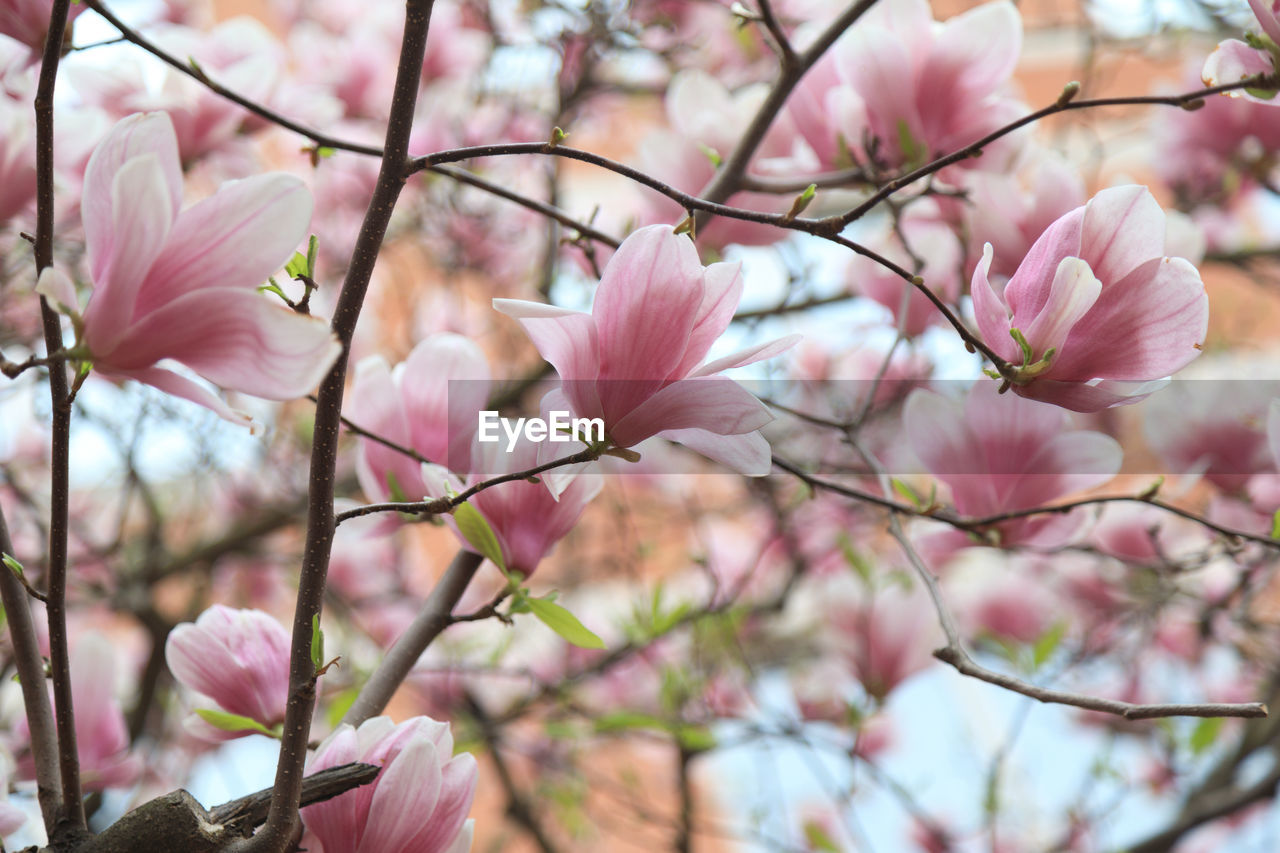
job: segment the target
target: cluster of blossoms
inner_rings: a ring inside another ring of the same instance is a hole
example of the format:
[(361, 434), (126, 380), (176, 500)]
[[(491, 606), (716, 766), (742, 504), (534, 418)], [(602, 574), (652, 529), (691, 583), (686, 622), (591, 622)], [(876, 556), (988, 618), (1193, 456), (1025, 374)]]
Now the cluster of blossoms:
[[(970, 146), (1028, 114), (1011, 87), (1024, 35), (1016, 6), (1001, 0), (937, 22), (926, 0), (881, 0), (808, 71), (741, 167), (745, 178), (725, 203), (786, 220), (699, 219), (663, 194), (611, 212), (629, 231), (599, 266), (588, 312), (559, 306), (553, 274), (534, 302), (534, 227), (432, 183), (412, 186), (403, 224), (421, 226), (427, 253), (451, 274), (486, 273), (479, 319), (429, 303), (398, 350), (390, 321), (345, 345), (325, 320), (332, 294), (310, 294), (320, 274), (306, 238), (317, 232), (328, 260), (348, 253), (377, 168), (316, 146), (298, 173), (252, 174), (248, 140), (266, 126), (188, 76), (123, 63), (106, 71), (68, 60), (85, 133), (58, 143), (60, 195), (79, 199), (58, 215), (82, 228), (84, 254), (44, 269), (35, 288), (69, 320), (65, 357), (96, 379), (146, 384), (244, 426), (253, 421), (214, 389), (285, 402), (306, 396), (350, 353), (355, 366), (343, 414), (358, 435), (348, 462), (370, 503), (467, 498), (496, 544), (496, 555), (461, 515), (444, 517), (463, 548), (501, 562), (512, 596), (574, 528), (620, 464), (660, 458), (672, 441), (735, 473), (760, 478), (774, 471), (773, 410), (725, 372), (787, 355), (800, 335), (778, 337), (719, 355), (747, 289), (744, 265), (726, 247), (780, 244), (802, 205), (770, 187), (839, 171), (861, 192)], [(955, 603), (966, 642), (1036, 644), (1053, 631), (1061, 601), (1081, 650), (1119, 648), (1129, 589), (1084, 563), (1047, 562), (1046, 554), (1070, 545), (1107, 564), (1158, 565), (1185, 542), (1144, 513), (1032, 512), (1112, 481), (1124, 456), (1106, 421), (1113, 409), (1153, 397), (1176, 412), (1147, 416), (1148, 446), (1164, 462), (1216, 491), (1209, 518), (1231, 530), (1267, 533), (1280, 502), (1280, 410), (1270, 390), (1214, 400), (1203, 417), (1173, 417), (1205, 406), (1159, 391), (1206, 346), (1209, 300), (1196, 265), (1203, 241), (1185, 240), (1147, 187), (1127, 183), (1088, 195), (1079, 173), (1020, 133), (1009, 133), (941, 170), (891, 218), (856, 234), (871, 249), (838, 272), (841, 288), (880, 305), (909, 354), (845, 359), (796, 351), (797, 375), (871, 382), (849, 423), (902, 406), (887, 432), (858, 438), (927, 488), (896, 482), (922, 516), (946, 510), (950, 530), (912, 529), (915, 546)], [(914, 564), (879, 550), (866, 519), (817, 500), (793, 511), (810, 535), (797, 545), (762, 516), (746, 557), (716, 532), (703, 565), (718, 609), (732, 590), (767, 593), (789, 559), (814, 567), (798, 585), (831, 633), (794, 691), (804, 720), (842, 723), (868, 711), (849, 754), (870, 758), (888, 749), (894, 734), (884, 710), (892, 693), (930, 663), (943, 638), (924, 588), (892, 580)], [(236, 92), (360, 139), (386, 121), (394, 70), (383, 59), (400, 34), (395, 9), (356, 10), (338, 1), (277, 10), (295, 28), (286, 43), (256, 23), (231, 20), (201, 35), (173, 5), (153, 40)], [(301, 811), (310, 844), (331, 853), (460, 853), (471, 847), (477, 761), (455, 750), (451, 725), (423, 716), (336, 724), (310, 757), (309, 773), (359, 760), (382, 768), (375, 782)], [(291, 636), (272, 614), (217, 604), (168, 633), (164, 661), (190, 700), (185, 732), (204, 743), (282, 731), (289, 696)], [(712, 187), (772, 94), (749, 63), (730, 61), (737, 44), (696, 44), (716, 73), (685, 68), (668, 76), (662, 125), (638, 136), (630, 160), (663, 183), (692, 195)], [(467, 5), (440, 2), (433, 18), (411, 148), (415, 155), (495, 138), (556, 140), (542, 112), (518, 110), (476, 88), (498, 40)], [(1189, 206), (1220, 198), (1229, 183), (1265, 187), (1280, 133), (1270, 126), (1274, 86), (1244, 89), (1247, 105), (1217, 99), (1168, 140), (1185, 182), (1174, 189)], [(486, 441), (478, 427), (500, 387), (480, 340), (514, 320), (556, 378), (537, 409), (601, 424), (601, 437), (581, 442), (576, 465), (546, 468), (566, 445), (513, 436), (511, 443)], [(25, 228), (35, 200), (35, 144), (23, 111), (47, 25), (47, 4), (1, 1), (0, 82), (0, 224)], [(118, 700), (107, 646), (84, 633), (71, 660), (84, 787), (91, 791), (135, 785), (146, 775)], [(332, 587), (347, 598), (412, 598), (362, 562), (383, 563), (403, 525), (391, 514), (334, 545)], [(1203, 70), (1210, 84), (1275, 77), (1280, 38), (1276, 7), (1250, 0), (1264, 34), (1222, 44)], [(993, 364), (960, 398), (920, 388), (931, 368), (918, 341), (951, 326)], [(648, 657), (605, 690), (616, 704), (661, 692), (642, 671), (680, 658), (684, 651), (654, 627)], [(570, 111), (595, 60), (584, 34), (561, 32), (560, 109)], [(712, 715), (745, 715), (753, 697), (733, 679), (709, 678), (684, 691)], [(1160, 623), (1155, 641), (1171, 658), (1198, 663), (1207, 646), (1186, 610)], [(712, 4), (635, 3), (634, 19), (696, 28)], [(798, 0), (775, 4), (803, 52), (830, 14)], [(396, 640), (414, 615), (388, 605), (368, 631), (380, 647)], [(1218, 144), (1213, 129), (1247, 126), (1258, 145)], [(20, 779), (36, 773), (19, 726), (12, 744)], [(308, 296), (290, 301), (272, 276), (292, 269)], [(822, 192), (810, 214), (842, 214), (848, 197)], [(292, 58), (333, 56), (309, 77), (289, 72)], [(882, 502), (896, 497), (888, 475), (859, 480)], [(1230, 586), (1206, 571), (1203, 595), (1226, 601)], [(848, 432), (813, 456), (849, 455)], [(0, 801), (0, 836), (22, 822)], [(575, 671), (560, 661), (537, 661), (558, 676)], [(430, 219), (436, 208), (459, 212), (447, 224)], [(1095, 417), (1081, 429), (1068, 411)]]

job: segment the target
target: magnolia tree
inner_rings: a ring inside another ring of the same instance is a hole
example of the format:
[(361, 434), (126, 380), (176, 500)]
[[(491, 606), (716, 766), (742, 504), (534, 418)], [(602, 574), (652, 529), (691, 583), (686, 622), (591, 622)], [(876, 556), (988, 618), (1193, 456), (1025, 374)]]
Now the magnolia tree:
[[(1268, 380), (1270, 296), (1280, 126), (1278, 9), (1193, 6), (1122, 32), (1107, 8), (1020, 11), (1008, 1), (932, 10), (925, 0), (535, 3), (267, 0), (247, 18), (198, 1), (0, 0), (0, 368), (0, 592), (4, 613), (0, 828), (11, 848), (83, 853), (124, 851), (410, 853), (480, 850), (1236, 850), (1256, 841), (1280, 777), (1280, 732), (1267, 715), (1280, 665), (1280, 389)], [(1083, 33), (1090, 46), (1078, 65), (1042, 61)], [(1119, 59), (1165, 70), (1110, 79)]]

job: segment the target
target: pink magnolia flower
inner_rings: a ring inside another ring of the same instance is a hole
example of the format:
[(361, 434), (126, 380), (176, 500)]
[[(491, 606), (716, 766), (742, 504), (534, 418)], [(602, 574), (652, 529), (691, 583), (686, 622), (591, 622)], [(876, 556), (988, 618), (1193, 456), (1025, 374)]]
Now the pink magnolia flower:
[(30, 106), (0, 95), (0, 225), (31, 206), (34, 201), (36, 189), (35, 168), (35, 135), (30, 122)]
[[(157, 75), (153, 66), (128, 59), (107, 66), (94, 62), (68, 62), (66, 72), (80, 98), (118, 117), (148, 111), (167, 111), (174, 127), (182, 162), (188, 165), (203, 156), (227, 146), (250, 118), (250, 114), (194, 79), (167, 66)], [(283, 68), (283, 50), (272, 33), (263, 25), (250, 17), (238, 17), (220, 23), (207, 32), (179, 25), (161, 25), (149, 35), (172, 55), (192, 58), (211, 79), (256, 102), (269, 102)]]
[[(637, 151), (637, 166), (678, 189), (697, 194), (714, 178), (717, 166), (713, 159), (728, 158), (768, 91), (764, 85), (746, 87), (734, 93), (704, 71), (686, 69), (673, 77), (664, 100), (670, 129), (652, 132), (640, 141)], [(718, 249), (732, 243), (747, 245), (770, 245), (788, 236), (786, 231), (774, 226), (717, 216), (697, 232), (700, 244)], [(773, 124), (760, 147), (753, 170), (758, 173), (776, 172), (791, 165), (790, 157), (796, 133), (788, 116)], [(794, 201), (794, 196), (764, 193), (738, 193), (729, 198), (727, 204), (764, 212), (785, 213)], [(646, 190), (642, 222), (665, 223), (682, 220), (687, 214), (679, 204), (658, 193)]]
[[(502, 483), (479, 492), (468, 501), (488, 522), (498, 540), (507, 569), (528, 577), (559, 540), (573, 528), (585, 507), (599, 492), (603, 484), (601, 475), (581, 473), (566, 475), (547, 472), (539, 483), (521, 480)], [(474, 441), (469, 476), (465, 484), (443, 467), (435, 465), (421, 466), (426, 495), (431, 498), (445, 497), (451, 490), (455, 495), (476, 482), (505, 474), (528, 470), (540, 464), (539, 448), (554, 445), (541, 445), (522, 438), (508, 453), (504, 443)], [(461, 534), (451, 516), (446, 520), (466, 549), (474, 550)]]
[[(1124, 186), (1101, 191), (1089, 203), (1059, 218), (1038, 239), (1000, 294), (988, 279), (994, 253), (989, 243), (973, 275), (971, 290), (977, 323), (986, 343), (1013, 366), (1012, 383), (1016, 394), (1085, 413), (1137, 401), (1156, 390), (1165, 378), (1198, 357), (1207, 330), (1208, 300), (1198, 272), (1186, 259), (1165, 257), (1165, 215), (1145, 186)], [(1013, 336), (1015, 330), (1025, 339), (1030, 352), (1024, 353)]]
[(156, 364), (165, 358), (180, 362), (219, 387), (272, 399), (300, 397), (320, 381), (342, 349), (322, 319), (300, 315), (258, 293), (256, 288), (283, 265), (305, 234), (311, 211), (311, 200), (300, 180), (276, 172), (226, 184), (213, 196), (180, 212), (183, 184), (173, 126), (165, 113), (148, 113), (121, 120), (96, 149), (87, 166), (82, 207), (87, 253), (95, 290), (81, 318), (76, 315), (77, 296), (66, 275), (49, 267), (41, 277), (40, 290), (74, 316), (81, 348), (101, 376), (114, 380), (134, 379), (208, 407), (230, 421), (246, 424), (250, 421), (200, 385)]
[[(1000, 395), (992, 382), (974, 384), (963, 404), (922, 389), (912, 393), (904, 410), (906, 439), (928, 472), (949, 486), (956, 511), (964, 516), (981, 517), (1042, 506), (1069, 494), (1095, 487), (1111, 479), (1119, 469), (1123, 451), (1112, 437), (1091, 431), (1067, 431), (1068, 414), (1057, 408), (1011, 395)], [(1001, 545), (1032, 544), (1047, 547), (1063, 544), (1083, 521), (1081, 515), (1068, 513), (1015, 519), (996, 524)], [(962, 534), (955, 536), (959, 544), (971, 544)]]
[[(381, 356), (370, 356), (357, 365), (348, 416), (360, 427), (418, 453), (429, 460), (453, 470), (467, 471), (479, 411), (488, 399), (490, 372), (484, 353), (473, 343), (461, 335), (441, 333), (422, 340), (404, 361), (392, 370)], [(361, 438), (356, 470), (363, 490), (371, 500), (419, 500), (427, 491), (418, 461), (371, 439)]]
[(603, 418), (609, 440), (618, 447), (629, 447), (655, 435), (674, 440), (749, 476), (763, 476), (771, 469), (769, 446), (757, 430), (774, 419), (764, 406), (743, 387), (716, 373), (772, 357), (795, 343), (794, 336), (744, 350), (699, 366), (716, 339), (727, 328), (743, 292), (740, 265), (719, 263), (704, 268), (691, 241), (666, 226), (651, 226), (638, 230), (626, 239), (605, 267), (590, 314), (526, 301), (495, 299), (494, 308), (519, 320), (544, 358), (556, 367), (563, 385), (544, 400), (543, 409), (572, 411), (576, 417)]
[[(872, 160), (887, 169), (922, 163), (937, 154), (950, 152), (973, 142), (1025, 112), (1020, 103), (1002, 93), (1018, 60), (1022, 38), (1021, 18), (1011, 2), (986, 3), (941, 23), (934, 20), (927, 0), (890, 0), (876, 4), (801, 83), (789, 109), (825, 167), (848, 165), (848, 154)], [(1008, 139), (991, 145), (982, 158), (963, 164), (1000, 170), (1019, 142)]]
[[(52, 9), (52, 0), (0, 0), (0, 34), (10, 37), (28, 46), (31, 50), (31, 61), (36, 61), (43, 50), (49, 27)], [(72, 2), (67, 11), (68, 35), (70, 34), (70, 24), (86, 7), (82, 4)]]
[(1275, 463), (1269, 450), (1267, 431), (1268, 407), (1280, 384), (1273, 381), (1198, 379), (1178, 382), (1144, 406), (1144, 436), (1170, 473), (1202, 475), (1206, 481), (1227, 492), (1240, 492), (1253, 475), (1273, 472)]
[(946, 642), (927, 594), (918, 583), (906, 591), (895, 584), (887, 586), (853, 605), (844, 602), (834, 608), (831, 619), (846, 659), (856, 677), (870, 696), (882, 699), (905, 680), (933, 663), (932, 651)]
[(323, 846), (324, 853), (464, 853), (471, 848), (472, 827), (467, 818), (476, 789), (478, 771), (474, 757), (467, 752), (453, 756), (453, 738), (448, 724), (417, 716), (397, 725), (385, 716), (364, 721), (358, 729), (344, 723), (322, 743), (309, 764), (308, 774), (352, 762), (372, 763), (384, 768), (373, 783), (300, 810), (305, 824)]
[[(1272, 76), (1276, 75), (1276, 58), (1280, 48), (1280, 4), (1273, 0), (1248, 0), (1262, 30), (1262, 36), (1254, 35), (1248, 43), (1233, 39), (1223, 41), (1207, 59), (1202, 72), (1202, 80), (1210, 86), (1236, 82), (1259, 74)], [(1240, 97), (1263, 104), (1280, 105), (1276, 98), (1276, 90), (1235, 90), (1225, 93), (1232, 97)]]
[[(208, 698), (222, 710), (255, 720), (269, 728), (283, 720), (288, 690), (290, 634), (276, 619), (259, 610), (238, 610), (214, 604), (199, 616), (196, 622), (179, 624), (170, 634), (166, 642), (166, 661), (176, 680), (189, 689)], [(252, 730), (230, 733), (213, 727), (197, 717), (189, 721), (188, 728), (205, 739), (220, 739), (251, 734)]]
[[(131, 786), (143, 770), (143, 763), (139, 756), (131, 754), (131, 744), (123, 710), (116, 694), (115, 669), (117, 651), (105, 636), (89, 632), (79, 638), (71, 653), (70, 666), (76, 735), (82, 785), (87, 792)], [(18, 775), (25, 779), (34, 778), (34, 766), (28, 753), (18, 761)], [(18, 726), (20, 738), (30, 737), (25, 718)]]

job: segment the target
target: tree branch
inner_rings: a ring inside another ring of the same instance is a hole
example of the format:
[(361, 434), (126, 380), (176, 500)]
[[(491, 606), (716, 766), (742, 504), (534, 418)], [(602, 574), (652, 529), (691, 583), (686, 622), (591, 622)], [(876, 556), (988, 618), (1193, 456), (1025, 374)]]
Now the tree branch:
[[(30, 736), (30, 743), (37, 784), (37, 796), (46, 828), (52, 829), (59, 817), (62, 805), (58, 746), (48, 694), (44, 666), (24, 586), (7, 566), (0, 565), (0, 599), (3, 605), (14, 655), (15, 666), (19, 677)], [(0, 553), (16, 556), (3, 512), (0, 507)]]
[(333, 314), (332, 327), (343, 346), (342, 352), (318, 392), (309, 481), (307, 529), (291, 641), (289, 688), (275, 787), (267, 820), (260, 832), (236, 849), (236, 853), (284, 853), (297, 828), (302, 776), (314, 706), (316, 673), (311, 660), (313, 621), (319, 619), (334, 532), (334, 484), (341, 425), (341, 412), (350, 345), (372, 274), (395, 204), (408, 176), (407, 155), (433, 0), (407, 0), (403, 33), (380, 171)]
[(381, 713), (425, 650), (436, 637), (452, 623), (452, 612), (483, 561), (483, 556), (461, 549), (435, 586), (416, 617), (379, 664), (341, 721), (357, 727), (364, 721)]

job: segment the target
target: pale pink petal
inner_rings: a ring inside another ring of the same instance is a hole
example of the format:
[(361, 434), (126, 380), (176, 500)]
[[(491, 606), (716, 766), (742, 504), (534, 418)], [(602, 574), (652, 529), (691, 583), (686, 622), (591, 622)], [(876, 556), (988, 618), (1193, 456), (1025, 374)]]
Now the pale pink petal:
[(725, 378), (707, 377), (674, 382), (649, 397), (629, 414), (611, 427), (610, 436), (619, 446), (628, 447), (664, 430), (703, 429), (723, 435), (735, 435), (756, 430), (775, 419), (766, 407), (738, 383)]
[(772, 468), (771, 449), (766, 439), (757, 431), (734, 435), (722, 435), (701, 429), (674, 429), (661, 432), (658, 436), (678, 443), (743, 475), (754, 477), (768, 476)]
[(103, 378), (118, 381), (132, 379), (152, 386), (169, 394), (188, 400), (213, 411), (221, 418), (237, 425), (254, 429), (255, 423), (248, 414), (232, 409), (219, 397), (202, 386), (189, 379), (164, 368), (154, 367), (146, 367), (125, 371), (110, 371), (95, 368), (95, 372)]
[(990, 93), (1003, 84), (1014, 70), (1021, 52), (1022, 36), (1021, 16), (1011, 2), (1003, 1), (984, 4), (948, 19), (935, 38), (923, 71), (920, 87), (923, 92), (934, 88), (933, 96), (949, 93), (955, 98), (972, 98)]
[(434, 743), (428, 740), (415, 740), (402, 748), (378, 778), (360, 845), (354, 853), (415, 853), (411, 844), (426, 823), (432, 820), (442, 789), (441, 762)]
[[(660, 387), (684, 359), (699, 306), (702, 302), (704, 271), (691, 240), (682, 235), (675, 235), (669, 226), (656, 225), (640, 229), (625, 240), (606, 267), (596, 293), (592, 313), (596, 325), (599, 356), (598, 391), (607, 422), (617, 421)], [(642, 319), (660, 317), (662, 322)]]
[(1092, 310), (1073, 327), (1052, 372), (1052, 378), (1085, 380), (1100, 376), (1117, 380), (1144, 381), (1170, 376), (1198, 356), (1207, 331), (1208, 301), (1199, 273), (1189, 262), (1180, 258), (1165, 258), (1149, 262), (1131, 274), (1130, 279), (1107, 283)]
[(1273, 43), (1280, 45), (1280, 23), (1277, 19), (1276, 11), (1268, 0), (1249, 0), (1249, 4), (1263, 30)]
[(116, 175), (126, 162), (141, 155), (152, 154), (157, 158), (161, 171), (165, 200), (163, 207), (168, 210), (170, 220), (176, 218), (181, 205), (183, 188), (181, 167), (172, 122), (167, 113), (155, 112), (133, 115), (120, 121), (95, 149), (86, 166), (82, 207), (81, 211), (92, 275), (95, 281), (100, 281), (102, 269), (108, 259), (112, 239), (113, 205), (113, 188)]
[(94, 354), (109, 352), (118, 342), (135, 316), (135, 302), (139, 287), (155, 259), (164, 247), (172, 221), (167, 205), (168, 191), (160, 159), (155, 154), (145, 153), (131, 159), (119, 168), (112, 183), (109, 229), (99, 243), (97, 255), (90, 257), (94, 271), (95, 291), (85, 312), (85, 338)]
[(743, 285), (741, 271), (741, 264), (717, 263), (706, 268), (704, 280), (705, 288), (683, 358), (671, 373), (669, 378), (681, 378), (688, 375), (705, 357), (714, 342), (727, 328), (741, 299)]
[[(885, 30), (875, 26), (859, 25), (851, 35), (849, 49), (840, 54), (842, 75), (860, 95), (864, 103), (872, 134), (880, 139), (880, 155), (896, 166), (906, 157), (902, 144), (907, 136), (917, 146), (925, 146), (924, 131), (916, 106), (914, 65), (904, 43)], [(862, 148), (862, 140), (845, 140), (856, 150)]]
[(67, 314), (78, 313), (79, 309), (78, 297), (74, 285), (69, 277), (55, 266), (49, 266), (42, 271), (39, 277), (35, 291), (46, 298), (61, 313)]
[(1079, 255), (1088, 262), (1094, 274), (1110, 287), (1150, 261), (1164, 256), (1166, 226), (1164, 213), (1146, 186), (1130, 185), (1102, 190), (1087, 203), (1084, 214)]
[(595, 383), (599, 370), (599, 360), (596, 325), (592, 315), (532, 302), (506, 299), (493, 299), (495, 310), (519, 320), (542, 357), (553, 366), (566, 386), (566, 393), (578, 415), (586, 417), (597, 417), (601, 415), (600, 404), (596, 396)]
[(213, 195), (179, 214), (163, 252), (157, 257), (138, 293), (138, 312), (146, 313), (186, 293), (213, 288), (256, 288), (286, 263), (305, 236), (311, 218), (312, 199), (308, 188), (295, 176), (274, 173), (226, 183)]
[(128, 335), (114, 354), (100, 357), (115, 371), (133, 371), (164, 358), (177, 359), (218, 386), (270, 399), (290, 399), (302, 396), (318, 384), (341, 352), (341, 346), (322, 319), (294, 312), (251, 290), (219, 288), (191, 292), (154, 311), (128, 330)]
[(1081, 236), (1086, 208), (1081, 207), (1068, 213), (1057, 220), (1037, 239), (1006, 286), (1002, 297), (1013, 315), (1013, 325), (1027, 322), (1040, 313), (1049, 298), (1060, 261), (1065, 257), (1081, 257)]
[(1001, 298), (997, 295), (989, 280), (989, 273), (993, 258), (992, 244), (986, 243), (983, 254), (974, 271), (970, 288), (975, 318), (983, 339), (995, 352), (1007, 361), (1020, 364), (1021, 356), (1019, 348), (1008, 334), (1011, 326), (1009, 312)]
[(453, 468), (460, 462), (466, 463), (477, 426), (477, 413), (487, 405), (490, 382), (489, 366), (484, 353), (470, 340), (460, 335), (438, 334), (425, 339), (416, 346), (404, 363), (401, 390), (414, 448), (430, 459)]
[(1167, 385), (1170, 380), (1132, 381), (1098, 380), (1089, 382), (1063, 381), (1042, 378), (1027, 384), (1013, 387), (1013, 391), (1022, 397), (1049, 403), (1077, 412), (1089, 413), (1120, 405), (1127, 405), (1139, 402)]
[(804, 336), (796, 334), (746, 348), (706, 364), (688, 374), (690, 378), (713, 375), (729, 369), (744, 366), (774, 357), (788, 350), (797, 344)]
[[(1269, 75), (1275, 73), (1273, 61), (1269, 54), (1252, 48), (1245, 43), (1237, 40), (1224, 40), (1207, 58), (1202, 71), (1202, 78), (1206, 85), (1213, 86), (1237, 82), (1260, 74)], [(1227, 96), (1242, 98), (1266, 105), (1280, 105), (1274, 94), (1264, 98), (1253, 95), (1243, 90), (1232, 90)]]
[(1048, 301), (1042, 310), (1026, 328), (1022, 330), (1033, 351), (1032, 361), (1042, 358), (1051, 350), (1055, 351), (1055, 358), (1062, 353), (1064, 342), (1075, 325), (1095, 304), (1102, 290), (1102, 284), (1094, 275), (1088, 263), (1078, 258), (1064, 258), (1058, 266)]
[(463, 831), (474, 797), (478, 780), (478, 770), (475, 757), (468, 753), (463, 753), (451, 759), (443, 768), (442, 791), (434, 811), (426, 825), (418, 834), (409, 850), (415, 853), (446, 853)]
[(22, 809), (11, 804), (7, 801), (0, 801), (0, 836), (6, 836), (15, 832), (27, 822), (27, 814)]
[[(399, 389), (393, 380), (391, 370), (384, 359), (379, 356), (372, 356), (357, 363), (349, 402), (344, 407), (347, 418), (362, 429), (405, 447), (410, 447), (410, 427)], [(420, 462), (381, 443), (362, 437), (357, 462), (357, 476), (366, 495), (373, 500), (385, 500), (391, 496), (390, 477), (394, 476), (397, 485), (407, 499), (416, 500), (421, 497)]]

